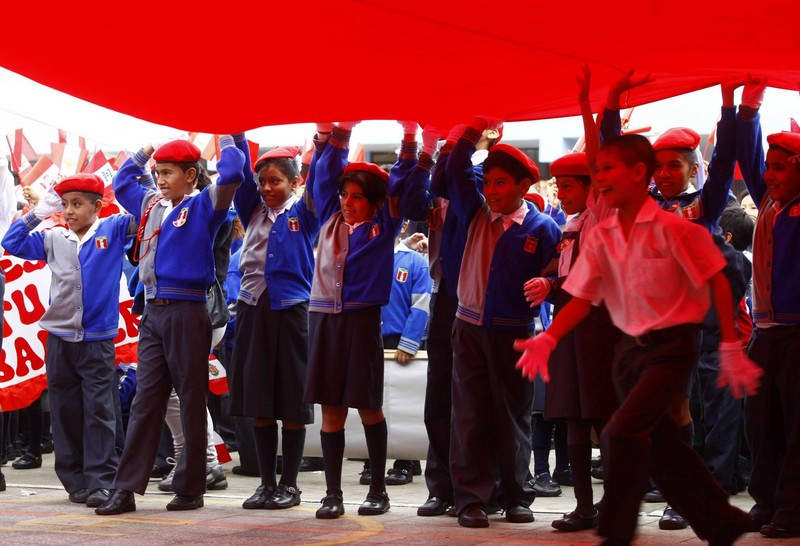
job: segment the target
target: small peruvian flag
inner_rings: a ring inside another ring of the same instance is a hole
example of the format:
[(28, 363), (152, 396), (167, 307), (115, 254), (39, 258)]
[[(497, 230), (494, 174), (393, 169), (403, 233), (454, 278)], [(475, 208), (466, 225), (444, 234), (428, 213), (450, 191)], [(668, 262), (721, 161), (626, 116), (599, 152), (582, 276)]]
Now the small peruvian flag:
[(95, 242), (97, 250), (98, 249), (106, 249), (108, 248), (108, 244), (107, 237), (105, 236), (100, 236), (95, 238)]
[(396, 280), (399, 282), (404, 283), (408, 280), (409, 270), (406, 268), (398, 268), (396, 275)]

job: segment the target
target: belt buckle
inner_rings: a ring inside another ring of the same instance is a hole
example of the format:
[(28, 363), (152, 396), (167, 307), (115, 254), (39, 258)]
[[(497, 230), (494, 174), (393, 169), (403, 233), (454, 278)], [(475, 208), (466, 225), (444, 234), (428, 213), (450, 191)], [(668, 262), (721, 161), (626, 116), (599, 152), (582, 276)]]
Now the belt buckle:
[(649, 332), (636, 337), (635, 335), (634, 340), (637, 345), (641, 347), (645, 347), (652, 344), (652, 337)]
[(153, 303), (156, 306), (166, 306), (170, 304), (171, 303), (169, 299), (163, 298), (154, 298)]

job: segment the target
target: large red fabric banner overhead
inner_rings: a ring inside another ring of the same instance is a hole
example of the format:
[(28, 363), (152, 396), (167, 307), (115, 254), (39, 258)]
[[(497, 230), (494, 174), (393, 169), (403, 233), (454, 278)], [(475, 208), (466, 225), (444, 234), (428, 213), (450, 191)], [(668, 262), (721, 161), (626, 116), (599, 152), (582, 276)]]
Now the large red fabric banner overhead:
[(632, 91), (626, 102), (634, 106), (706, 87), (748, 73), (768, 77), (771, 86), (795, 90), (800, 82), (800, 42), (797, 31), (800, 3), (789, 0), (764, 0), (742, 4), (713, 0), (683, 4), (664, 0), (646, 2), (521, 0), (472, 1), (468, 0), (307, 0), (303, 2), (168, 0), (149, 5), (101, 0), (85, 0), (79, 3), (46, 1), (37, 3), (9, 2), (4, 6), (3, 38), (0, 44), (0, 65), (39, 82), (97, 104), (153, 122), (189, 131), (225, 133), (284, 123), (362, 119), (413, 119), (445, 128), (481, 112), (513, 121), (577, 115), (574, 77), (585, 62), (593, 70), (594, 104), (600, 109), (608, 84), (629, 68), (652, 74), (656, 81)]

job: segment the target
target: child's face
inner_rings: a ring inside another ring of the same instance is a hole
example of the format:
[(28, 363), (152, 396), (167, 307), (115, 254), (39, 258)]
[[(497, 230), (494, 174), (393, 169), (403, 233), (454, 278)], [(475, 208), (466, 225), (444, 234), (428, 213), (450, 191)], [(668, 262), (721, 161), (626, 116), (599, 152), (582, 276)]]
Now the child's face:
[(365, 195), (360, 185), (354, 182), (349, 181), (344, 184), (340, 194), (340, 204), (345, 222), (352, 225), (360, 222), (364, 222), (372, 219), (377, 211), (378, 207), (370, 203)]
[(742, 209), (751, 217), (755, 219), (758, 215), (758, 210), (756, 205), (750, 195), (746, 195), (742, 197), (741, 204)]
[(530, 179), (525, 179), (517, 183), (513, 177), (504, 170), (498, 167), (495, 167), (484, 174), (484, 186), (483, 191), (486, 201), (492, 212), (504, 214), (511, 214), (520, 208), (525, 195), (530, 187)]
[(604, 197), (607, 206), (614, 208), (623, 208), (634, 202), (638, 202), (647, 190), (647, 182), (643, 180), (645, 173), (644, 163), (637, 163), (630, 167), (623, 161), (615, 150), (601, 150), (598, 154), (596, 162), (596, 170), (594, 178), (595, 186), (598, 193)]
[(654, 175), (654, 180), (659, 191), (665, 198), (669, 199), (687, 190), (691, 178), (697, 175), (698, 166), (696, 163), (687, 161), (686, 156), (682, 151), (673, 149), (656, 151), (656, 167)]
[(155, 168), (156, 174), (157, 187), (161, 191), (163, 198), (170, 200), (175, 204), (179, 203), (185, 196), (192, 193), (196, 179), (196, 170), (191, 168), (184, 171), (178, 164), (170, 163), (157, 163)]
[(68, 227), (77, 235), (82, 236), (91, 226), (95, 222), (97, 213), (102, 206), (102, 201), (92, 199), (83, 192), (75, 191), (65, 193), (62, 197), (63, 217)]
[(556, 179), (557, 193), (559, 199), (562, 207), (566, 214), (570, 215), (582, 212), (586, 207), (586, 203), (591, 189), (590, 185), (582, 183), (574, 177), (563, 176)]
[(771, 148), (767, 153), (765, 166), (764, 179), (770, 198), (782, 204), (784, 204), (792, 200), (800, 194), (800, 163), (789, 162), (790, 154), (780, 149)]
[(257, 178), (259, 192), (268, 207), (273, 208), (279, 207), (288, 200), (296, 187), (298, 181), (297, 177), (290, 180), (281, 170), (274, 165), (269, 163), (258, 171)]

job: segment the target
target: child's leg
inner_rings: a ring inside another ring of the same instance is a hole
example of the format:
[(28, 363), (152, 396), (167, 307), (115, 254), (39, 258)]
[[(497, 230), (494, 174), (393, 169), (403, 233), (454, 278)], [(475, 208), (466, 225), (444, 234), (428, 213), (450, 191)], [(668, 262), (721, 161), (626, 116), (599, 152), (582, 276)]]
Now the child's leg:
[(172, 387), (172, 383), (162, 345), (163, 328), (160, 323), (160, 316), (151, 321), (150, 311), (147, 307), (140, 323), (137, 377), (137, 392), (131, 407), (125, 448), (120, 461), (113, 488), (144, 494), (149, 481), (164, 422), (167, 403)]
[(554, 426), (554, 422), (545, 421), (543, 414), (537, 413), (532, 416), (532, 447), (534, 462), (534, 475), (537, 476), (543, 473), (550, 474), (549, 458)]
[(55, 472), (67, 492), (71, 493), (88, 487), (83, 472), (84, 452), (83, 429), (82, 425), (84, 420), (83, 403), (80, 381), (66, 343), (56, 336), (52, 335), (47, 338), (46, 347), (47, 352), (46, 369), (50, 393), (49, 398), (52, 415), (52, 425), (54, 436)]
[(188, 301), (173, 304), (162, 308), (164, 317), (164, 348), (167, 365), (181, 406), (181, 422), (185, 438), (183, 454), (177, 464), (171, 488), (176, 494), (186, 497), (196, 497), (204, 494), (206, 489), (207, 420), (206, 397), (208, 390), (208, 348), (211, 342), (211, 330), (205, 303)]
[(527, 485), (531, 455), (531, 418), (533, 407), (534, 384), (521, 377), (515, 366), (519, 355), (513, 348), (514, 340), (526, 334), (514, 332), (500, 332), (481, 329), (485, 334), (484, 341), (491, 352), (488, 368), (489, 383), (488, 388), (491, 398), (489, 411), (494, 419), (489, 438), (494, 443), (499, 475), (497, 498), (499, 505), (507, 510), (519, 506), (530, 506), (536, 495)]
[(449, 461), (452, 404), (451, 391), (453, 361), (452, 332), (457, 305), (457, 298), (449, 295), (443, 279), (438, 292), (432, 297), (428, 349), (428, 369), (425, 398), (424, 418), (429, 444), (425, 470), (425, 477), (429, 497), (438, 497), (448, 502), (453, 500), (453, 487), (450, 474)]
[[(489, 373), (491, 358), (488, 352), (488, 343), (477, 336), (483, 329), (457, 319), (453, 339), (454, 360), (452, 388), (452, 426), (450, 440), (450, 467), (455, 497), (456, 510), (460, 514), (469, 504), (487, 505), (494, 487), (497, 468), (495, 450), (486, 448), (492, 438), (493, 417), (491, 413), (491, 395), (489, 391)], [(531, 419), (529, 407), (527, 419)], [(525, 434), (530, 434), (530, 427)]]
[(576, 507), (575, 512), (579, 515), (584, 517), (593, 515), (595, 511), (593, 504), (593, 491), (590, 472), (591, 462), (591, 433), (592, 421), (576, 419), (568, 422), (568, 452), (573, 481), (573, 490), (576, 501)]
[(75, 349), (81, 348), (82, 357), (76, 367), (76, 371), (81, 377), (83, 400), (83, 472), (86, 485), (90, 492), (102, 488), (111, 490), (118, 463), (116, 444), (117, 423), (115, 399), (119, 398), (116, 386), (116, 373), (114, 367), (114, 344), (112, 340), (76, 344)]
[(371, 472), (370, 493), (380, 493), (386, 491), (385, 480), (388, 434), (387, 425), (381, 409), (375, 410), (358, 410), (362, 419), (368, 451)]
[(306, 434), (305, 425), (294, 423), (283, 422), (282, 431), (282, 443), (283, 465), (282, 473), (280, 483), (287, 486), (293, 487), (297, 488), (297, 479), (302, 459)]
[(278, 446), (278, 426), (274, 421), (270, 420), (255, 419), (253, 432), (254, 434), (259, 468), (264, 495), (268, 497), (273, 492), (277, 485), (276, 478), (277, 444)]

